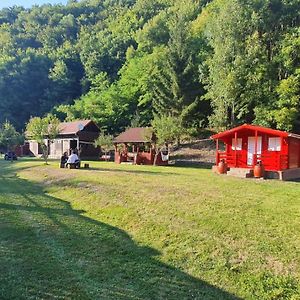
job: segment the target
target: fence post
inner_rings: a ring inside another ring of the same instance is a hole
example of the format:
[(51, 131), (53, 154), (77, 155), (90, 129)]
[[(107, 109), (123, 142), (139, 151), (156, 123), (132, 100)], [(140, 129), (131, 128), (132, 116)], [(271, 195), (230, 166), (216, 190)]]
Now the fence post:
[(220, 140), (216, 139), (216, 165), (218, 165), (219, 161), (219, 141)]

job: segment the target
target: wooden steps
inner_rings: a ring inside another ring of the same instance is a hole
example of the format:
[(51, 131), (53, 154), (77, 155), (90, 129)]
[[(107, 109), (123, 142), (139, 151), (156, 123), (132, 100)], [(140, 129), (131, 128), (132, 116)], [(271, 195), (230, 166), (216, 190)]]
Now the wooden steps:
[(230, 169), (227, 173), (227, 175), (242, 178), (254, 178), (253, 169), (245, 168), (230, 168)]
[[(228, 169), (227, 175), (242, 178), (254, 178), (253, 169), (245, 168), (231, 168), (233, 167), (229, 168)], [(214, 173), (218, 173), (217, 166), (214, 165), (212, 168), (212, 170)]]

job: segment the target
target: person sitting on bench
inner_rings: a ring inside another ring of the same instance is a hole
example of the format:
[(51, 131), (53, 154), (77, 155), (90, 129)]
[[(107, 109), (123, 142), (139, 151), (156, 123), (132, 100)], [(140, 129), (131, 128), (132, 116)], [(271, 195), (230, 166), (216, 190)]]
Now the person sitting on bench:
[(67, 152), (64, 152), (62, 156), (61, 155), (60, 166), (61, 168), (65, 168), (66, 164), (68, 160), (68, 157)]
[(69, 166), (71, 168), (80, 168), (80, 161), (78, 155), (77, 155), (75, 150), (73, 150), (71, 155), (69, 157), (67, 161), (66, 166)]

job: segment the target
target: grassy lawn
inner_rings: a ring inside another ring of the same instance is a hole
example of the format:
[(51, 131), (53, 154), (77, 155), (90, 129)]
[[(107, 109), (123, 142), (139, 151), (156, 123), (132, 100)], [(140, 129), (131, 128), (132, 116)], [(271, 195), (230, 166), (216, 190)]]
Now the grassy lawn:
[(50, 166), (45, 166), (39, 161), (24, 160), (14, 163), (0, 161), (0, 299), (294, 299), (300, 299), (300, 183), (238, 179), (215, 175), (210, 170), (193, 168), (133, 166), (101, 162), (90, 162), (91, 170), (70, 170), (58, 169), (58, 162), (52, 162)]

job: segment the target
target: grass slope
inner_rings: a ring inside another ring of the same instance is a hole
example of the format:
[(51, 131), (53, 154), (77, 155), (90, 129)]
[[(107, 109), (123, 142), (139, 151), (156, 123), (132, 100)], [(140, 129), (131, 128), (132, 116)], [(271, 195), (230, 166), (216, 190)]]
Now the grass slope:
[(210, 170), (189, 168), (134, 166), (90, 162), (94, 169), (88, 170), (63, 170), (57, 168), (57, 162), (45, 167), (39, 161), (22, 161), (16, 163), (0, 162), (0, 299), (300, 299), (299, 279), (300, 275), (300, 184), (274, 181), (245, 180), (212, 174)]

